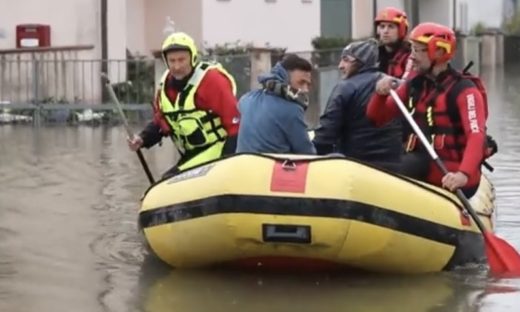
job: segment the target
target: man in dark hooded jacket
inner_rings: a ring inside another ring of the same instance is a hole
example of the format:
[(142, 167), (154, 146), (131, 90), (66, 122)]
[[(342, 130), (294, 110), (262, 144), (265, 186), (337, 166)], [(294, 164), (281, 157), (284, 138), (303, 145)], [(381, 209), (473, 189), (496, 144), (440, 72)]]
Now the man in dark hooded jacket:
[(241, 117), (241, 122), (239, 127), (236, 152), (267, 153), (315, 154), (315, 149), (307, 133), (307, 126), (304, 119), (304, 112), (308, 105), (308, 93), (310, 88), (312, 67), (308, 61), (293, 54), (288, 54), (271, 69), (270, 73), (263, 75), (258, 78), (261, 88), (247, 93), (239, 101), (239, 110)]
[(398, 120), (388, 124), (383, 128), (376, 128), (366, 117), (366, 107), (371, 96), (375, 91), (376, 84), (382, 75), (377, 68), (378, 52), (378, 42), (374, 39), (365, 40), (351, 43), (343, 50), (339, 68), (342, 73), (342, 79), (334, 88), (329, 98), (326, 109), (320, 119), (320, 125), (315, 131), (314, 143), (319, 155), (335, 152), (356, 159), (396, 172), (400, 171), (400, 158), (402, 154), (401, 126)]

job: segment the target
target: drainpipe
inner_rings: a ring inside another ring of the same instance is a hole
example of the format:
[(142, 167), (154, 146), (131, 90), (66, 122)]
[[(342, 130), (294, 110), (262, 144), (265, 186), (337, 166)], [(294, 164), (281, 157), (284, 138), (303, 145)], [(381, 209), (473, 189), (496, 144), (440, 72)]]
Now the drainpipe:
[(453, 23), (452, 29), (455, 30), (457, 26), (457, 4), (458, 4), (457, 0), (452, 0), (452, 14), (453, 12), (452, 21), (452, 25)]
[(419, 5), (418, 1), (412, 1), (414, 0), (410, 1), (411, 5), (412, 14), (413, 18), (412, 25), (411, 27), (414, 27), (418, 25), (421, 21), (420, 22), (419, 9)]
[[(108, 74), (107, 69), (108, 71), (108, 60), (107, 62), (108, 54), (108, 44), (107, 21), (107, 0), (101, 0), (101, 72)], [(101, 85), (102, 95), (102, 104), (107, 100), (108, 96), (106, 89), (104, 85), (101, 77), (99, 77)]]

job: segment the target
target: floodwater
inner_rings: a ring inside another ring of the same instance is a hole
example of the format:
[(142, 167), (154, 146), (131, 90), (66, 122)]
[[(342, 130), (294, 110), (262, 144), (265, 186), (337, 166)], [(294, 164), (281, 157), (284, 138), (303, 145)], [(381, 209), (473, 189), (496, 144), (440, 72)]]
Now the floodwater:
[[(125, 133), (121, 127), (74, 127), (60, 126), (40, 128), (0, 125), (0, 311), (12, 312), (105, 311), (177, 311), (400, 311), (520, 311), (520, 280), (508, 279), (494, 280), (478, 269), (421, 276), (357, 276), (301, 275), (207, 271), (174, 271), (146, 257), (136, 225), (138, 202), (148, 183), (135, 154), (126, 150)], [(489, 129), (499, 142), (499, 153), (490, 160), (495, 169), (490, 175), (496, 186), (498, 209), (497, 233), (520, 250), (520, 89), (520, 76), (505, 76), (501, 70), (486, 72), (484, 76), (488, 83), (491, 115)], [(156, 176), (168, 167), (174, 155), (169, 141), (162, 146), (144, 154)]]

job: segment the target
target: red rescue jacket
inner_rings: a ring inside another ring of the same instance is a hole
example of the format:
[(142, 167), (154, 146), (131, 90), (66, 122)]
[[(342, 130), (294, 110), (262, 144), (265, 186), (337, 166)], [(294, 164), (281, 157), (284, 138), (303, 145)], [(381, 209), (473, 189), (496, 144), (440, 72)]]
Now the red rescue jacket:
[(412, 63), (409, 59), (411, 52), (409, 45), (401, 44), (395, 53), (388, 53), (383, 45), (380, 49), (380, 62), (381, 70), (385, 73), (391, 76), (395, 77), (399, 79), (405, 79), (412, 70)]
[[(433, 81), (420, 75), (402, 85), (398, 88), (397, 93), (413, 114), (414, 119), (425, 134), (431, 141), (440, 158), (445, 164), (449, 171), (460, 171), (468, 175), (468, 184), (464, 187), (472, 187), (479, 184), (481, 172), (481, 165), (484, 159), (484, 154), (486, 138), (487, 98), (482, 84), (478, 78), (460, 73), (450, 68)], [(380, 96), (376, 94), (372, 98), (367, 108), (367, 116), (377, 124), (383, 124), (401, 113), (391, 97)], [(432, 160), (430, 166), (427, 182), (440, 186), (443, 175)], [(409, 132), (409, 139), (406, 146), (407, 150), (411, 151), (423, 147), (413, 132)]]

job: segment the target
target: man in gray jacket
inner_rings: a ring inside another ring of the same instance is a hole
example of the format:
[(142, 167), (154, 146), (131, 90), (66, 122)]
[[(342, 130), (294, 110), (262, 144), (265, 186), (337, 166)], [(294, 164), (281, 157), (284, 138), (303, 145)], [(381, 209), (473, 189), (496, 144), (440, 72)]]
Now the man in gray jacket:
[(397, 121), (392, 122), (381, 128), (374, 127), (366, 116), (366, 108), (369, 100), (375, 91), (377, 81), (382, 77), (382, 73), (378, 70), (378, 43), (374, 38), (366, 41), (354, 42), (345, 47), (342, 53), (342, 58), (339, 64), (339, 68), (342, 73), (342, 79), (335, 87), (330, 96), (324, 113), (320, 118), (320, 125), (315, 131), (315, 136), (313, 142), (317, 149), (317, 153), (321, 155), (334, 152), (343, 154), (347, 157), (359, 160), (396, 172), (400, 172), (400, 160), (402, 152), (401, 124)]

